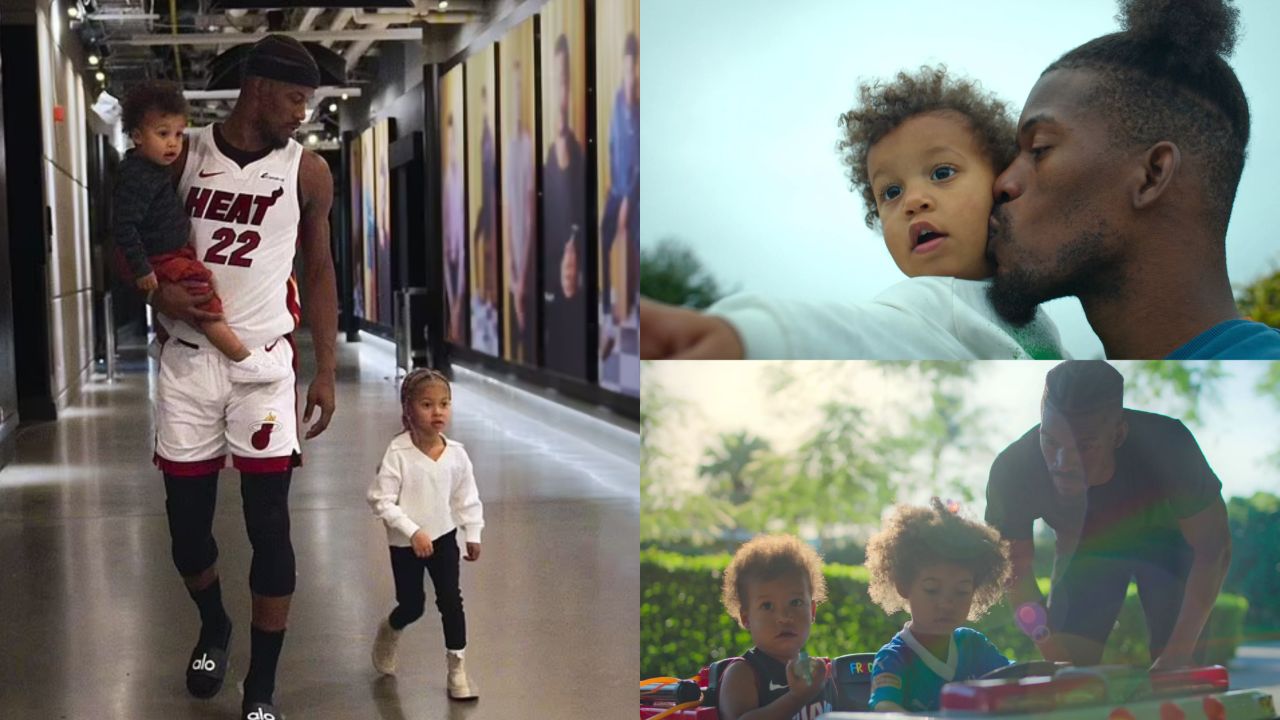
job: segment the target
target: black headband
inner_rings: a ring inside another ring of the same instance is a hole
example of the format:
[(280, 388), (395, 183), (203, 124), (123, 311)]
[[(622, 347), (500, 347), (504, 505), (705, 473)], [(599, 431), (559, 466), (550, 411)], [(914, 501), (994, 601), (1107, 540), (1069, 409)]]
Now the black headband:
[(320, 84), (320, 73), (316, 61), (301, 43), (294, 39), (283, 35), (268, 35), (253, 45), (245, 61), (244, 74), (317, 89)]

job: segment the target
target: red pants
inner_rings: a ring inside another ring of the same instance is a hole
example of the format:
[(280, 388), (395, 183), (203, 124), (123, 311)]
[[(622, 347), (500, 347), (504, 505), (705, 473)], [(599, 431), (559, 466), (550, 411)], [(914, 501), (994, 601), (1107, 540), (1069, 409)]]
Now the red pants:
[[(209, 284), (213, 275), (196, 257), (194, 247), (185, 244), (180, 250), (147, 257), (158, 279), (167, 282), (197, 281)], [(203, 311), (222, 314), (223, 308), (220, 298), (215, 294), (212, 299), (198, 307)]]

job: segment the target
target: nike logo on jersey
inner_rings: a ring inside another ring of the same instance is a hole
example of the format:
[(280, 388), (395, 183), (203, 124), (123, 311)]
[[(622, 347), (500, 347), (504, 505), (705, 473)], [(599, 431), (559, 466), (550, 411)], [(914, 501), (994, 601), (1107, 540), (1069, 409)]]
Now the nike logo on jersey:
[(267, 179), (276, 181), (280, 182), (284, 182), (284, 177), (270, 174), (270, 173), (265, 172), (259, 177), (262, 179)]
[(266, 213), (284, 193), (283, 188), (278, 188), (269, 195), (256, 195), (249, 193), (236, 193), (193, 186), (189, 190), (186, 201), (186, 212), (193, 218), (201, 218), (224, 222), (232, 222), (257, 226), (261, 224)]
[(206, 178), (226, 173), (224, 171), (210, 172), (200, 171), (197, 175), (201, 178)]
[(774, 691), (786, 689), (789, 687), (787, 684), (776, 685), (773, 681), (770, 681), (769, 686), (769, 691)]

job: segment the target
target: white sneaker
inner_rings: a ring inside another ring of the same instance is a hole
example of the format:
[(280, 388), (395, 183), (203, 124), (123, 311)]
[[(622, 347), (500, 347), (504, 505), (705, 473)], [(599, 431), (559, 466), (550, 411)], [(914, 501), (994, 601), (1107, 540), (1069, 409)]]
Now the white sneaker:
[(447, 651), (448, 671), (447, 685), (450, 698), (456, 700), (470, 700), (478, 698), (478, 688), (472, 680), (466, 674), (464, 664), (464, 657)]
[(375, 668), (379, 673), (386, 675), (394, 675), (396, 671), (398, 643), (401, 633), (391, 627), (388, 620), (384, 619), (379, 626), (372, 652), (372, 661)]
[(262, 350), (255, 350), (244, 360), (231, 362), (228, 377), (234, 383), (270, 383), (285, 379), (292, 375), (292, 369), (270, 357)]

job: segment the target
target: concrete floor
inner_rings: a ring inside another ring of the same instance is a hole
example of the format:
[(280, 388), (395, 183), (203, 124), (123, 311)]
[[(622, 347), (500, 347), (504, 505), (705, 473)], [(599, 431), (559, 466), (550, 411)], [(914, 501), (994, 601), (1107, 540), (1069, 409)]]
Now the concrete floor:
[[(446, 699), (443, 632), (428, 589), (427, 614), (402, 637), (399, 676), (379, 679), (368, 657), (376, 625), (394, 605), (384, 532), (364, 501), (365, 489), (389, 438), (400, 429), (391, 346), (377, 339), (339, 346), (338, 411), (325, 435), (304, 444), (305, 466), (295, 472), (290, 501), (299, 579), (277, 681), (276, 704), (289, 718), (469, 718), (634, 718), (638, 669), (638, 437), (635, 424), (591, 417), (478, 375), (459, 372), (451, 435), (465, 443), (473, 459), (487, 522), (480, 562), (463, 564), (462, 585), (468, 622), (468, 668), (482, 691), (479, 702), (459, 705)], [(192, 699), (185, 692), (182, 670), (198, 630), (198, 616), (170, 561), (161, 476), (150, 464), (152, 445), (147, 362), (136, 358), (114, 384), (93, 382), (58, 422), (23, 429), (14, 463), (0, 471), (0, 718), (235, 718), (240, 708), (239, 684), (248, 665), (248, 542), (244, 533), (236, 471), (224, 469), (215, 524), (226, 606), (235, 624), (228, 682), (209, 702)]]

